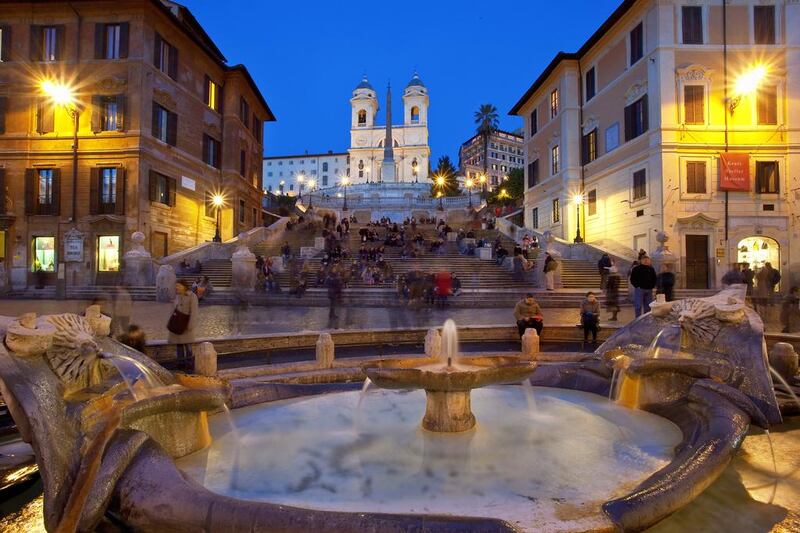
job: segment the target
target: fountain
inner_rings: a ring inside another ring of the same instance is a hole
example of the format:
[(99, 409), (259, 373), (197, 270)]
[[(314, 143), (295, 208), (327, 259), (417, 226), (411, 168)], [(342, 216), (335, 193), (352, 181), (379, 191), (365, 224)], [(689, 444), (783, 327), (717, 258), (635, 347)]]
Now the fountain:
[(494, 384), (518, 383), (528, 378), (535, 368), (535, 363), (509, 357), (475, 357), (463, 359), (459, 356), (457, 329), (453, 320), (446, 320), (442, 330), (442, 351), (438, 361), (407, 367), (408, 361), (400, 365), (396, 362), (374, 366), (367, 366), (364, 370), (369, 379), (378, 387), (389, 389), (425, 389), (427, 400), (422, 427), (433, 432), (459, 432), (471, 429), (475, 426), (476, 420), (471, 408), (471, 390)]
[[(741, 305), (740, 291), (725, 291), (712, 298), (675, 302), (620, 329), (593, 354), (570, 355), (538, 365), (521, 357), (459, 356), (455, 323), (444, 324), (441, 345), (427, 357), (339, 359), (288, 366), (280, 373), (257, 368), (232, 381), (170, 373), (145, 356), (103, 335), (104, 317), (65, 315), (0, 320), (0, 390), (25, 440), (32, 444), (43, 479), (46, 529), (91, 531), (109, 511), (126, 528), (145, 531), (262, 530), (335, 532), (349, 530), (601, 531), (646, 529), (694, 499), (724, 471), (752, 424), (767, 428), (781, 420), (767, 365), (763, 329), (758, 317)], [(626, 397), (628, 401), (608, 402), (615, 372)]]

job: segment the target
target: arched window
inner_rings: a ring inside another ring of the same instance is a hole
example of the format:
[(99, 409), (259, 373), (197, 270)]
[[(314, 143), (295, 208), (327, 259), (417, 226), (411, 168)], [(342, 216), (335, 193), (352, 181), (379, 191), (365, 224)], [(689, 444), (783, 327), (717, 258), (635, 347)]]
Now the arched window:
[(419, 107), (414, 105), (411, 109), (411, 123), (419, 123)]
[(358, 111), (358, 116), (357, 114), (358, 120), (358, 126), (362, 126), (366, 125), (367, 117), (367, 115), (366, 110), (362, 109)]
[(322, 169), (324, 171), (328, 171), (328, 162), (323, 162)]
[(359, 160), (358, 166), (358, 170), (359, 178), (363, 178), (364, 174), (364, 165), (363, 160)]

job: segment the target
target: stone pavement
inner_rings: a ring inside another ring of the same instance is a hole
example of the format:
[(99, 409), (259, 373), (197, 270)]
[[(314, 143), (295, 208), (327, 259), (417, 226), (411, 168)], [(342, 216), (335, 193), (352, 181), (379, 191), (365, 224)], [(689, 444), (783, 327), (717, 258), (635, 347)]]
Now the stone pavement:
[[(377, 329), (426, 327), (441, 326), (446, 319), (451, 318), (459, 325), (514, 325), (512, 309), (484, 308), (471, 309), (455, 308), (442, 310), (436, 309), (416, 311), (404, 308), (342, 307), (337, 310), (338, 319), (329, 320), (327, 307), (289, 307), (283, 308), (254, 306), (244, 309), (233, 306), (201, 305), (197, 336), (207, 338), (225, 337), (236, 334), (291, 333), (337, 329)], [(136, 324), (143, 328), (149, 341), (167, 338), (166, 324), (173, 305), (165, 303), (135, 301), (133, 305), (132, 324)], [(90, 302), (67, 300), (63, 301), (43, 300), (0, 300), (0, 316), (14, 316), (27, 312), (46, 314), (69, 312), (82, 313)], [(546, 308), (544, 312), (545, 325), (576, 325), (579, 320), (578, 308)], [(625, 324), (633, 318), (633, 309), (624, 306), (619, 315), (619, 324)], [(603, 311), (601, 325), (609, 315)]]

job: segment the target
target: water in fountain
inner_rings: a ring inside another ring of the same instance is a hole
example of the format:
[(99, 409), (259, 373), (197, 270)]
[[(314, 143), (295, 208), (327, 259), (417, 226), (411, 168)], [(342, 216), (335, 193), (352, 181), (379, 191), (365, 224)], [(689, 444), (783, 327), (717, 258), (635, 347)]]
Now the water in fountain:
[(661, 329), (648, 347), (646, 353), (646, 357), (655, 358), (659, 358), (664, 356), (673, 357), (677, 357), (683, 345), (683, 330), (679, 324), (671, 324)]
[(135, 385), (143, 379), (146, 384), (146, 389), (152, 389), (164, 385), (156, 375), (145, 365), (134, 358), (125, 355), (117, 354), (111, 354), (107, 352), (101, 352), (100, 357), (108, 361), (115, 367), (126, 383), (134, 399), (139, 400), (147, 396)]
[(793, 389), (782, 375), (778, 372), (770, 365), (769, 366), (770, 372), (774, 378), (778, 380), (782, 387), (792, 398), (795, 403), (800, 407), (800, 400), (796, 394)]
[(357, 436), (359, 433), (359, 426), (362, 404), (372, 383), (371, 379), (367, 377), (364, 382), (357, 400), (353, 422), (354, 422), (353, 427), (354, 432)]
[(459, 354), (458, 337), (457, 327), (455, 323), (452, 319), (447, 319), (443, 326), (441, 336), (441, 344), (442, 342), (440, 359), (441, 363), (448, 367), (452, 367), (453, 363), (457, 363)]
[(536, 408), (536, 401), (534, 395), (533, 386), (530, 378), (529, 378), (522, 381), (521, 384), (526, 397), (526, 401), (528, 406), (529, 411), (533, 414), (535, 414), (538, 412)]

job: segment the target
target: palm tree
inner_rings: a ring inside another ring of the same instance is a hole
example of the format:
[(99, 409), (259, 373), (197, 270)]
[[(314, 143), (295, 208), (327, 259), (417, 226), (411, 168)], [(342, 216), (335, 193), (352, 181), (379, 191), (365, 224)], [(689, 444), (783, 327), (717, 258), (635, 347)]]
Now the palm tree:
[[(478, 134), (482, 136), (484, 145), (483, 156), (483, 172), (485, 176), (488, 169), (488, 155), (489, 137), (499, 129), (499, 124), (497, 108), (493, 105), (488, 103), (480, 105), (479, 109), (474, 114), (475, 122), (477, 126), (476, 130)], [(485, 186), (481, 193), (485, 195)]]

